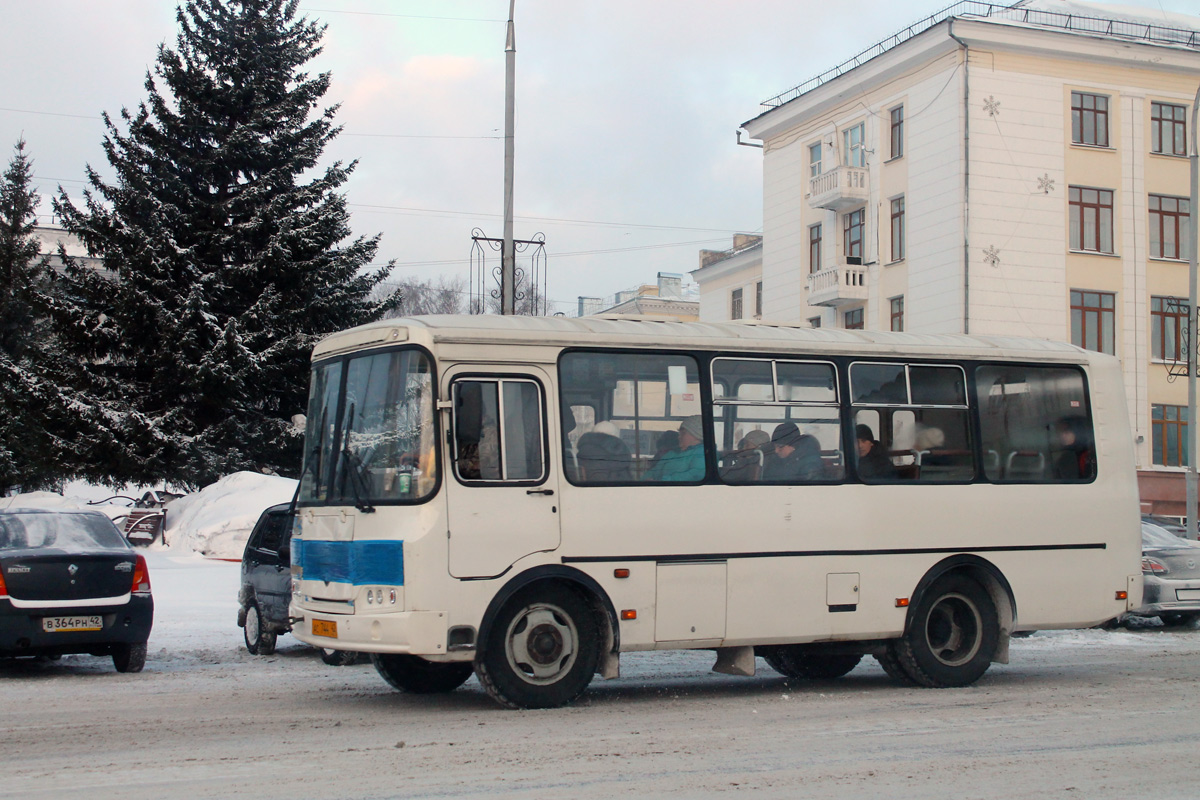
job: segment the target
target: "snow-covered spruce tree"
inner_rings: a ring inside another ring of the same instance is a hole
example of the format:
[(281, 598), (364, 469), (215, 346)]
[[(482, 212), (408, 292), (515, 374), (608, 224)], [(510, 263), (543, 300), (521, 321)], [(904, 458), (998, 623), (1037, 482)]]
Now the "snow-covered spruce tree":
[(316, 341), (330, 332), (377, 318), (395, 303), (391, 297), (372, 301), (372, 291), (391, 268), (363, 272), (376, 253), (379, 237), (348, 239), (350, 232), (345, 196), (337, 192), (356, 164), (316, 167), (326, 145), (341, 131), (333, 122), (336, 106), (314, 113), (331, 82), (328, 72), (311, 77), (303, 66), (319, 53), (324, 26), (299, 17), (295, 0), (190, 0), (176, 12), (180, 30), (174, 49), (162, 45), (145, 85), (149, 97), (133, 112), (122, 110), (124, 134), (107, 114), (104, 149), (117, 178), (111, 185), (89, 166), (84, 208), (76, 207), (61, 188), (54, 207), (65, 227), (102, 258), (109, 276), (73, 265), (66, 272), (68, 302), (56, 317), (58, 331), (85, 365), (86, 390), (124, 409), (109, 416), (124, 451), (110, 455), (128, 481), (162, 480), (200, 486), (239, 468), (297, 474), (301, 446), (288, 420), (306, 406), (309, 352)]
[(15, 485), (30, 489), (40, 488), (54, 480), (54, 460), (50, 439), (45, 430), (45, 416), (41, 413), (43, 394), (38, 373), (47, 333), (41, 315), (48, 273), (47, 257), (40, 255), (40, 244), (34, 233), (39, 197), (32, 185), (32, 164), (21, 138), (15, 145), (12, 159), (0, 178), (0, 497)]

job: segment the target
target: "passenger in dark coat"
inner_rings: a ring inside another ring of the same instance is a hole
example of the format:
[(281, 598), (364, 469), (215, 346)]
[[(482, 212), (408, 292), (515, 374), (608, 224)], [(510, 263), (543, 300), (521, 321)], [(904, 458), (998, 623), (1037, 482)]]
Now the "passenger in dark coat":
[(796, 482), (801, 481), (816, 481), (824, 478), (824, 471), (819, 444), (813, 436), (800, 433), (796, 425), (791, 422), (784, 422), (776, 427), (771, 440), (774, 450), (773, 456), (766, 461), (763, 478), (767, 481)]
[(856, 428), (856, 434), (858, 455), (857, 468), (859, 477), (865, 480), (872, 480), (889, 479), (895, 477), (895, 468), (880, 444), (875, 438), (869, 426), (860, 423)]
[(1081, 417), (1072, 416), (1060, 420), (1056, 425), (1059, 441), (1063, 448), (1062, 452), (1055, 458), (1054, 465), (1055, 477), (1061, 480), (1090, 480), (1095, 474), (1095, 452), (1092, 445), (1091, 430), (1087, 420)]

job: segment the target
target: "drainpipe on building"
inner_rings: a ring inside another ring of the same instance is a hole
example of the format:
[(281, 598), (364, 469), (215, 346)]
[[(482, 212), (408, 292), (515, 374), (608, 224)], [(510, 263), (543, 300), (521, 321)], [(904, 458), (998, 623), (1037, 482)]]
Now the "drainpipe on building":
[(1198, 89), (1192, 111), (1191, 139), (1189, 152), (1190, 170), (1190, 210), (1188, 224), (1190, 228), (1189, 281), (1188, 381), (1188, 409), (1186, 495), (1187, 508), (1186, 537), (1194, 541), (1198, 538), (1197, 517), (1198, 486), (1197, 459), (1197, 408), (1197, 344), (1196, 340), (1198, 276), (1197, 271), (1197, 225), (1198, 193), (1198, 163), (1196, 126), (1200, 112), (1200, 89)]
[(969, 193), (970, 185), (969, 146), (970, 119), (969, 96), (969, 47), (965, 42), (954, 35), (953, 30), (954, 18), (948, 20), (948, 36), (962, 47), (964, 75), (963, 83), (964, 129), (964, 188), (963, 221), (964, 229), (963, 250), (964, 268), (963, 279), (964, 303), (963, 334), (969, 334), (969, 266), (970, 262), (969, 241)]

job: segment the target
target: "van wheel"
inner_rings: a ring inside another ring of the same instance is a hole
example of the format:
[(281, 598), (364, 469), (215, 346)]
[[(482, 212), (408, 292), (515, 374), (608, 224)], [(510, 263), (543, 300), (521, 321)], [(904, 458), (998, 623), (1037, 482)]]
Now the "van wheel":
[(249, 653), (256, 655), (271, 655), (276, 651), (277, 633), (273, 631), (267, 631), (263, 628), (261, 616), (256, 602), (252, 602), (246, 609), (246, 618), (243, 627), (245, 644)]
[(826, 680), (839, 678), (847, 674), (857, 666), (861, 660), (861, 654), (833, 654), (816, 652), (803, 645), (785, 645), (772, 648), (762, 655), (770, 666), (782, 675), (791, 678), (817, 680)]
[(443, 663), (431, 662), (416, 656), (404, 654), (372, 654), (372, 661), (378, 673), (391, 686), (399, 691), (415, 694), (434, 694), (451, 692), (463, 684), (470, 676), (472, 672), (471, 662), (455, 662)]
[(356, 651), (337, 650), (326, 648), (320, 648), (320, 654), (321, 660), (326, 664), (332, 666), (351, 666), (359, 661), (360, 653)]
[(961, 575), (950, 575), (935, 582), (911, 611), (906, 634), (889, 645), (904, 672), (917, 684), (933, 688), (961, 687), (975, 682), (986, 672), (996, 652), (999, 641), (998, 616), (990, 596), (977, 582)]
[(875, 654), (875, 658), (889, 678), (904, 685), (912, 686), (917, 684), (909, 675), (901, 664), (892, 646), (888, 645), (880, 652)]
[(476, 657), (475, 670), (481, 684), (495, 700), (510, 708), (553, 708), (569, 704), (587, 688), (596, 669), (598, 658), (598, 625), (593, 612), (583, 597), (573, 589), (560, 585), (536, 585), (520, 591), (504, 605), (494, 620), (482, 652)]

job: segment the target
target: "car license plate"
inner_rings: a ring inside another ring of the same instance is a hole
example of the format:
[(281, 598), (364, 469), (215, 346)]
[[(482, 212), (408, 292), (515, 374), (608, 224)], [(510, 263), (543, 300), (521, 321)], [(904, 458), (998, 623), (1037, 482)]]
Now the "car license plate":
[(100, 615), (80, 616), (44, 617), (42, 621), (43, 629), (46, 633), (65, 632), (98, 631), (103, 630), (103, 621)]
[(321, 636), (336, 639), (338, 638), (337, 627), (336, 621), (329, 621), (314, 619), (312, 622), (312, 631), (313, 635)]
[(1176, 591), (1178, 601), (1193, 601), (1200, 600), (1200, 589), (1180, 589)]

